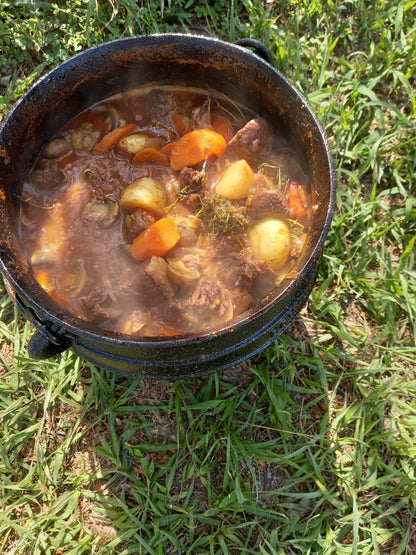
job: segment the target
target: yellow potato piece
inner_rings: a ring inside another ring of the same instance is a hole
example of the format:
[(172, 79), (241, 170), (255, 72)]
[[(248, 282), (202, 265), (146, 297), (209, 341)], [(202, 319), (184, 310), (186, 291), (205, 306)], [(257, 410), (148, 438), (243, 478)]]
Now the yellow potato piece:
[(285, 266), (288, 260), (290, 251), (290, 231), (288, 227), (282, 220), (271, 218), (267, 218), (257, 223), (252, 229), (249, 235), (249, 241), (253, 254), (258, 259), (267, 262), (269, 266), (272, 270), (280, 270)]
[(215, 190), (217, 194), (231, 200), (238, 200), (246, 198), (250, 190), (255, 185), (255, 175), (249, 164), (243, 159), (233, 163), (232, 165), (227, 168), (216, 186)]
[(166, 193), (162, 186), (152, 179), (148, 178), (142, 178), (129, 185), (124, 191), (120, 201), (120, 206), (123, 211), (130, 212), (138, 208), (148, 210), (159, 215), (162, 215), (168, 201)]
[(116, 149), (118, 153), (123, 154), (128, 156), (132, 156), (138, 152), (146, 148), (154, 148), (158, 149), (161, 145), (161, 141), (158, 137), (153, 137), (144, 133), (133, 133), (122, 138), (117, 144)]

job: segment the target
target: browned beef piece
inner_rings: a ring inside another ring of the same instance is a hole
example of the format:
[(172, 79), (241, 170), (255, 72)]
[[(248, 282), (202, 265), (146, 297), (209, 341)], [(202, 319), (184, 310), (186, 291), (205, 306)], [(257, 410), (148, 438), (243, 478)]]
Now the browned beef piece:
[(171, 283), (167, 276), (167, 263), (163, 258), (155, 257), (148, 262), (143, 262), (128, 268), (118, 276), (117, 280), (111, 288), (101, 283), (93, 289), (87, 296), (80, 299), (81, 305), (90, 320), (97, 324), (107, 319), (117, 318), (121, 314), (120, 306), (139, 307), (148, 309), (163, 302), (174, 294), (176, 286)]
[(185, 195), (199, 193), (202, 191), (207, 181), (207, 177), (205, 173), (189, 167), (184, 167), (181, 171), (179, 175), (179, 180), (181, 191), (181, 193)]
[(41, 189), (48, 190), (58, 187), (63, 183), (64, 177), (63, 173), (60, 171), (51, 170), (47, 169), (38, 169), (33, 172), (31, 177), (32, 181), (35, 185)]
[(176, 97), (173, 93), (159, 89), (157, 89), (152, 91), (149, 95), (147, 103), (149, 113), (153, 122), (161, 122), (165, 124), (171, 124), (171, 114), (176, 110)]
[(185, 206), (187, 206), (189, 210), (194, 211), (198, 210), (201, 207), (202, 203), (201, 199), (201, 195), (196, 193), (192, 193), (183, 197), (182, 202)]
[(146, 274), (150, 277), (160, 290), (166, 298), (170, 298), (174, 296), (177, 289), (176, 285), (171, 282), (168, 276), (167, 269), (168, 271), (168, 263), (161, 257), (153, 256), (150, 260), (145, 269)]
[(198, 317), (197, 312), (190, 302), (188, 298), (181, 299), (174, 297), (167, 302), (164, 308), (163, 315), (164, 323), (169, 327), (183, 331), (196, 331), (196, 327), (198, 323)]
[(202, 276), (199, 281), (191, 297), (191, 305), (212, 311), (216, 311), (221, 316), (226, 313), (228, 306), (224, 297), (224, 290), (218, 282), (209, 276)]
[(231, 299), (226, 297), (224, 290), (218, 282), (209, 276), (202, 276), (198, 282), (193, 293), (190, 297), (179, 298), (175, 297), (169, 300), (166, 304), (163, 315), (164, 322), (167, 326), (184, 331), (197, 332), (205, 329), (213, 325), (225, 315), (230, 308)]
[(131, 213), (125, 215), (124, 220), (123, 234), (126, 241), (131, 242), (157, 220), (150, 212), (140, 208), (138, 208)]
[(190, 167), (184, 167), (179, 174), (180, 194), (182, 198), (182, 202), (191, 210), (197, 210), (201, 205), (201, 199), (207, 179), (205, 172), (202, 172)]
[(234, 235), (220, 235), (215, 242), (214, 247), (215, 254), (213, 258), (223, 258), (227, 256), (231, 253), (236, 253), (241, 251), (241, 244)]
[(243, 293), (250, 293), (254, 279), (260, 275), (268, 271), (268, 267), (266, 263), (258, 260), (244, 252), (234, 252), (229, 254), (221, 260), (221, 280), (227, 288), (231, 290), (238, 289)]
[(78, 128), (69, 130), (65, 133), (65, 137), (70, 143), (73, 149), (77, 151), (90, 151), (100, 138), (100, 133), (99, 129), (95, 128), (93, 124), (88, 122), (86, 122), (81, 124)]
[(166, 299), (158, 285), (155, 282), (146, 272), (147, 262), (143, 262), (132, 268), (127, 269), (119, 278), (117, 286), (117, 292), (124, 301), (126, 300), (137, 301), (142, 307), (147, 308), (151, 307), (165, 301)]
[(289, 207), (287, 199), (282, 191), (278, 189), (270, 191), (266, 191), (253, 195), (248, 202), (250, 218), (259, 218), (271, 216), (278, 216), (287, 217), (289, 214)]
[(270, 126), (263, 118), (258, 117), (251, 120), (241, 129), (237, 132), (227, 145), (225, 154), (230, 156), (237, 157), (250, 158), (260, 153), (261, 150), (270, 148), (273, 140), (273, 132)]
[(242, 253), (231, 253), (221, 261), (221, 279), (225, 286), (230, 289), (239, 288), (249, 292), (254, 278), (257, 273), (256, 266)]
[(116, 318), (120, 315), (121, 310), (117, 308), (115, 301), (116, 301), (115, 295), (108, 289), (103, 286), (97, 286), (88, 295), (80, 299), (80, 304), (86, 313), (88, 320), (93, 323), (98, 324), (106, 320), (110, 320)]

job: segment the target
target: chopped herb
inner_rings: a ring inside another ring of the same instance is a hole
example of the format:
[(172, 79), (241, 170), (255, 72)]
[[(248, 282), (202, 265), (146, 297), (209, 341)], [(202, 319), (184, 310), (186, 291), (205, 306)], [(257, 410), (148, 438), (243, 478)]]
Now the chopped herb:
[(196, 215), (201, 218), (207, 227), (208, 234), (214, 238), (220, 233), (235, 235), (242, 231), (244, 227), (248, 225), (249, 221), (246, 215), (246, 207), (233, 204), (231, 201), (218, 195), (214, 195), (208, 199), (202, 201), (202, 205)]

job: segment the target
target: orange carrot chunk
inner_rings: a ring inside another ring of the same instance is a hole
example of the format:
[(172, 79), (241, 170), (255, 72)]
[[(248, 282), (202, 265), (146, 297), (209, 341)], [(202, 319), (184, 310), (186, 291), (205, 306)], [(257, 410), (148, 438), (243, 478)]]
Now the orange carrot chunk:
[(306, 198), (306, 194), (304, 186), (300, 182), (296, 180), (292, 180), (289, 184), (289, 204), (290, 216), (293, 218), (306, 218), (307, 214), (307, 208), (302, 201), (302, 198)]
[(165, 166), (169, 166), (169, 159), (167, 155), (159, 150), (152, 147), (148, 147), (150, 148), (145, 148), (139, 151), (134, 155), (132, 159), (132, 163), (152, 163), (161, 165)]
[(162, 256), (177, 244), (180, 238), (179, 231), (172, 218), (166, 217), (158, 220), (138, 236), (134, 240), (130, 248), (130, 251), (133, 257), (138, 260), (145, 260), (155, 256)]
[(170, 162), (171, 167), (175, 170), (180, 170), (187, 166), (193, 166), (204, 161), (208, 158), (214, 156), (220, 157), (223, 153), (226, 146), (226, 142), (223, 136), (219, 133), (211, 129), (198, 129), (185, 134), (179, 140), (173, 148), (171, 153)]
[(93, 151), (95, 152), (104, 154), (111, 150), (111, 149), (117, 142), (134, 129), (135, 124), (131, 123), (127, 123), (113, 130), (108, 133), (93, 147)]
[(176, 144), (176, 142), (172, 142), (163, 146), (159, 151), (165, 154), (169, 157), (171, 156), (171, 153), (173, 149)]

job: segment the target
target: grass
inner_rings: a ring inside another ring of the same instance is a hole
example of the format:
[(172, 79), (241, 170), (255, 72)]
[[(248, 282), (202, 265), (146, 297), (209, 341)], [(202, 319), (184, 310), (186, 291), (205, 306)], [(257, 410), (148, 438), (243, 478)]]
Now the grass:
[(58, 358), (40, 363), (28, 359), (27, 342), (33, 331), (17, 314), (2, 285), (0, 300), (0, 552), (7, 554), (238, 554), (411, 554), (416, 552), (416, 300), (415, 240), (416, 232), (416, 88), (416, 4), (412, 1), (347, 1), (343, 2), (232, 0), (227, 2), (83, 1), (50, 3), (33, 1), (0, 2), (0, 65), (2, 93), (0, 107), (4, 115), (39, 75), (81, 49), (108, 40), (137, 33), (201, 30), (230, 41), (246, 35), (265, 41), (274, 55), (274, 63), (307, 96), (327, 132), (335, 158), (338, 185), (336, 213), (326, 246), (320, 275), (307, 305), (293, 326), (270, 347), (237, 368), (196, 380), (184, 380), (173, 383), (140, 381), (99, 370), (67, 352)]

